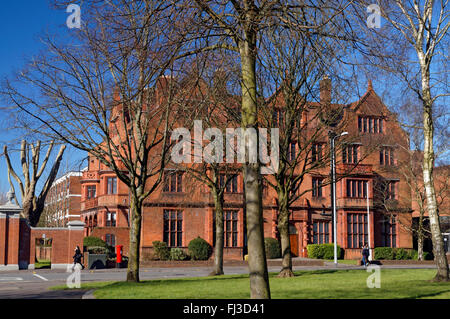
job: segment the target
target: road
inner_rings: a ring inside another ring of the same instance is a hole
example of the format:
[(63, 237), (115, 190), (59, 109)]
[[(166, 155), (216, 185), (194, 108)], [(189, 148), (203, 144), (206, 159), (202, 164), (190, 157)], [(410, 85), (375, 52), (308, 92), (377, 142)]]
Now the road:
[[(67, 280), (71, 273), (61, 270), (40, 269), (40, 270), (0, 271), (0, 299), (81, 299), (87, 290), (74, 289), (66, 290), (49, 290), (49, 287), (66, 284)], [(179, 268), (141, 268), (140, 275), (140, 280), (188, 277), (197, 277), (206, 276), (212, 271), (210, 267), (181, 267)], [(126, 279), (126, 269), (101, 269), (97, 270), (81, 270), (81, 283), (100, 281), (122, 281)], [(245, 266), (225, 266), (223, 271), (227, 274), (247, 274), (249, 269)], [(294, 266), (294, 270), (305, 270), (336, 269), (332, 263), (326, 263), (326, 266)], [(434, 265), (391, 265), (389, 266), (382, 266), (382, 268), (435, 268)], [(362, 269), (364, 267), (344, 265), (339, 265), (339, 269)], [(278, 266), (270, 266), (268, 272), (278, 272), (281, 268)]]

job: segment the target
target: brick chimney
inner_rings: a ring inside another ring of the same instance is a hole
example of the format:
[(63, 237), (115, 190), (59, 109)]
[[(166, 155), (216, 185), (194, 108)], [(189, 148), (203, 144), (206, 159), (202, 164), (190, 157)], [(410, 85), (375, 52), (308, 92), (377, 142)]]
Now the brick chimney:
[(324, 104), (330, 104), (331, 102), (331, 80), (326, 74), (322, 80), (320, 80), (320, 102)]

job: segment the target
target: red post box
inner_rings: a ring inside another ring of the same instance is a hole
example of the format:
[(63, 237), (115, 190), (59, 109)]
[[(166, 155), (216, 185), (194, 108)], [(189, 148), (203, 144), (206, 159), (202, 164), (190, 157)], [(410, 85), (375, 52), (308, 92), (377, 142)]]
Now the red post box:
[(123, 245), (116, 245), (116, 261), (117, 265), (121, 264), (122, 260), (122, 251)]

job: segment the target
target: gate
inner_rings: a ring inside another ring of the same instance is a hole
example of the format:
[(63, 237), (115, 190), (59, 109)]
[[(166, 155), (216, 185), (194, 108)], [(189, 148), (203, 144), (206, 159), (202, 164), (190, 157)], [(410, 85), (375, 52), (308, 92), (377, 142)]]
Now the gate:
[(40, 238), (36, 238), (35, 241), (35, 256), (36, 262), (43, 266), (51, 266), (52, 252), (52, 238), (49, 238), (44, 237)]

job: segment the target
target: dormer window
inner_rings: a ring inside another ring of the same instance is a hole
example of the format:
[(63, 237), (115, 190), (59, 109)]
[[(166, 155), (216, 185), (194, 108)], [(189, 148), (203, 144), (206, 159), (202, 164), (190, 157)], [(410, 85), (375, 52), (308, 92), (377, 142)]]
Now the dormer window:
[(383, 119), (379, 117), (362, 116), (358, 116), (358, 129), (360, 133), (364, 133), (381, 134), (383, 133)]

